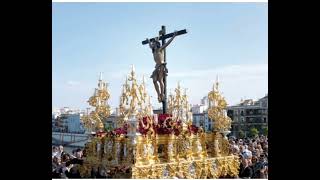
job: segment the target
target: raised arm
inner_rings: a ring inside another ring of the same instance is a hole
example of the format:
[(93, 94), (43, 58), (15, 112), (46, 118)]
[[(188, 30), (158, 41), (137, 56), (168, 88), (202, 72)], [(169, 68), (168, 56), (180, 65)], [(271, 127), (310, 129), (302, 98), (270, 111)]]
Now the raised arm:
[(161, 50), (165, 49), (173, 40), (176, 36), (177, 35), (177, 31), (175, 31), (173, 37), (172, 38), (168, 40), (169, 41), (165, 43), (160, 49)]

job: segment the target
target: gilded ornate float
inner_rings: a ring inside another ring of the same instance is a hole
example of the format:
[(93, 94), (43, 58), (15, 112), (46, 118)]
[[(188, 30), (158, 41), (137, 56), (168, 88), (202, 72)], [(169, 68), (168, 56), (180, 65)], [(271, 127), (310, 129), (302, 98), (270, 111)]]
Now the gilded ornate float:
[[(188, 97), (185, 89), (183, 93), (179, 83), (174, 94), (170, 94), (168, 102), (169, 106), (168, 110), (169, 114), (153, 114), (150, 98), (146, 91), (144, 80), (139, 84), (136, 77), (133, 65), (131, 71), (125, 81), (120, 98), (119, 113), (117, 124), (117, 128), (111, 131), (97, 131), (96, 135), (87, 143), (85, 151), (85, 160), (81, 170), (81, 176), (89, 178), (92, 169), (104, 169), (114, 178), (133, 178), (137, 179), (154, 178), (160, 179), (167, 178), (186, 178), (190, 179), (199, 178), (210, 178), (235, 177), (238, 175), (239, 163), (238, 157), (231, 155), (229, 149), (229, 144), (226, 136), (230, 131), (231, 119), (227, 117), (225, 108), (227, 104), (225, 100), (221, 95), (218, 89), (218, 80), (214, 85), (213, 89), (208, 95), (211, 105), (208, 110), (209, 118), (213, 120), (215, 129), (211, 132), (204, 132), (203, 128), (192, 125), (192, 114), (188, 102)], [(98, 91), (89, 101), (89, 105), (97, 105), (98, 100), (106, 100), (101, 103), (107, 105), (106, 101), (111, 94)], [(110, 115), (108, 106), (104, 106), (96, 109), (95, 113), (101, 115), (100, 119), (104, 119)], [(88, 124), (87, 128), (90, 128), (88, 121), (101, 122), (92, 114), (83, 118), (82, 120)], [(96, 129), (101, 130), (101, 124), (99, 124)]]

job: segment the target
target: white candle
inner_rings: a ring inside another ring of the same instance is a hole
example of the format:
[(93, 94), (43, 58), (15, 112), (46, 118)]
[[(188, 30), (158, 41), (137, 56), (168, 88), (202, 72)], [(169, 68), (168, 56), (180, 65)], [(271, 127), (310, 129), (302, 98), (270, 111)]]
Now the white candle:
[(159, 124), (158, 123), (158, 118), (157, 114), (154, 114), (153, 116), (155, 125)]
[(192, 114), (193, 113), (189, 112), (189, 118), (192, 123), (193, 118)]
[(126, 150), (126, 144), (124, 144), (124, 156), (125, 158), (127, 153)]
[(153, 143), (152, 145), (150, 142), (149, 147), (149, 154), (152, 156), (154, 153)]
[(101, 146), (101, 144), (99, 143), (97, 143), (97, 152), (100, 152)]
[(101, 102), (99, 97), (97, 97), (97, 101), (99, 106), (101, 105)]
[(107, 153), (107, 141), (105, 141), (104, 146), (104, 153)]

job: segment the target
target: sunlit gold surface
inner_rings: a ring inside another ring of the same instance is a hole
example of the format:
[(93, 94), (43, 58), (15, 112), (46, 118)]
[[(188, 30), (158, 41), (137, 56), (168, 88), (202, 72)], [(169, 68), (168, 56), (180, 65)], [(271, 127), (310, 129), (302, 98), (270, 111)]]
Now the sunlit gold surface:
[(151, 117), (150, 116), (153, 112), (152, 106), (150, 102), (150, 96), (147, 94), (144, 76), (142, 79), (142, 83), (139, 85), (137, 81), (134, 67), (133, 64), (130, 72), (126, 79), (125, 83), (123, 84), (122, 91), (120, 98), (120, 104), (119, 106), (120, 114), (118, 119), (117, 126), (120, 127), (125, 123), (127, 122), (130, 117), (135, 117), (135, 116), (139, 118), (147, 116)]
[(221, 97), (221, 95), (218, 88), (219, 86), (219, 82), (217, 81), (213, 87), (212, 91), (209, 92), (208, 96), (211, 106), (208, 110), (208, 115), (210, 119), (214, 121), (214, 129), (217, 131), (225, 131), (230, 130), (231, 126), (231, 118), (229, 118), (226, 114), (226, 109), (227, 105), (226, 101), (222, 95)]
[(89, 105), (93, 107), (95, 109), (89, 113), (87, 110), (87, 114), (82, 116), (81, 119), (86, 129), (90, 131), (98, 131), (96, 130), (103, 131), (104, 129), (104, 125), (103, 123), (106, 118), (110, 116), (111, 112), (111, 109), (107, 102), (110, 97), (110, 93), (108, 89), (108, 85), (105, 81), (104, 83), (100, 77), (98, 84), (98, 88), (95, 88), (94, 94), (90, 97), (88, 101)]
[[(139, 85), (136, 80), (134, 67), (132, 67), (130, 74), (127, 78), (124, 85), (120, 100), (120, 113), (117, 124), (119, 128), (131, 118), (141, 119), (143, 117), (147, 118), (146, 122), (139, 120), (142, 124), (142, 127), (150, 131), (145, 135), (134, 134), (134, 136), (126, 137), (124, 135), (95, 137), (86, 146), (86, 156), (83, 167), (81, 165), (81, 173), (82, 177), (90, 177), (91, 169), (100, 167), (108, 169), (115, 167), (127, 166), (131, 168), (131, 178), (186, 178), (190, 179), (195, 178), (216, 178), (228, 176), (234, 177), (238, 175), (239, 163), (238, 157), (230, 154), (228, 141), (225, 136), (227, 131), (230, 130), (230, 120), (226, 115), (225, 110), (227, 103), (218, 91), (218, 82), (216, 82), (216, 86), (209, 94), (209, 99), (212, 105), (209, 109), (208, 115), (215, 123), (213, 132), (206, 132), (201, 128), (195, 133), (190, 132), (188, 128), (192, 122), (192, 114), (188, 102), (188, 98), (186, 94), (186, 89), (183, 94), (180, 85), (175, 89), (175, 94), (169, 95), (169, 111), (172, 115), (172, 125), (182, 119), (182, 128), (179, 135), (169, 134), (157, 134), (151, 128), (154, 124), (151, 110), (150, 97), (147, 95), (144, 81)], [(84, 123), (88, 121), (88, 118), (83, 118)], [(94, 100), (90, 104), (98, 104)], [(97, 118), (93, 113), (90, 117)]]

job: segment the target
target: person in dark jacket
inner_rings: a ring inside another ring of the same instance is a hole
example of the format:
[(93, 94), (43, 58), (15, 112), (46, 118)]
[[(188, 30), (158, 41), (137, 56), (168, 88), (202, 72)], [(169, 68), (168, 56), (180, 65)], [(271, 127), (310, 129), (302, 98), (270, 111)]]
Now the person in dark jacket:
[(242, 162), (240, 166), (239, 175), (240, 178), (246, 178), (250, 179), (253, 175), (253, 171), (251, 167), (249, 166), (249, 162), (247, 158), (242, 158)]

